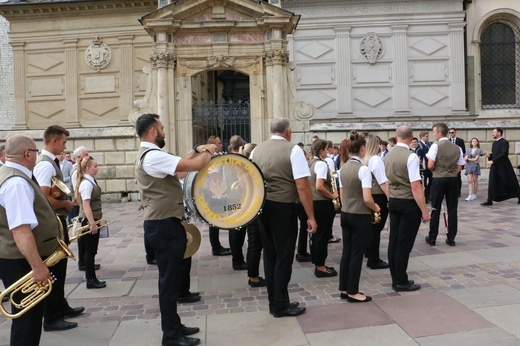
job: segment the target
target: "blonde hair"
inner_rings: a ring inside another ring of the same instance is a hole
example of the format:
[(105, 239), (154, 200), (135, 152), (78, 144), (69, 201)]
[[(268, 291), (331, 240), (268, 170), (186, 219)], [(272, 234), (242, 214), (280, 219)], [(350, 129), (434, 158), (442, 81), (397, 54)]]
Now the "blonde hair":
[(365, 138), (366, 141), (365, 148), (366, 149), (364, 158), (363, 159), (364, 163), (368, 166), (368, 164), (371, 158), (376, 155), (379, 151), (379, 142), (378, 137), (370, 134), (367, 134)]
[(257, 145), (258, 144), (250, 143), (246, 143), (245, 145), (239, 148), (239, 154), (240, 154), (248, 158), (250, 157), (251, 153), (253, 150)]
[(77, 176), (76, 189), (74, 199), (75, 197), (76, 201), (80, 201), (79, 187), (86, 173), (87, 168), (92, 166), (92, 164), (96, 161), (93, 157), (89, 156), (83, 158), (81, 158), (76, 162), (77, 166)]

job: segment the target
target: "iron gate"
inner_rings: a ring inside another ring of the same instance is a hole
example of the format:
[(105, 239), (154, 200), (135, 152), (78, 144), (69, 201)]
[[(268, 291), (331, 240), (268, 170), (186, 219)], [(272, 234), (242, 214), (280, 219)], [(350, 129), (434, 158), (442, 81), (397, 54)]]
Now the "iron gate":
[(193, 131), (193, 145), (198, 144), (205, 144), (208, 138), (213, 135), (217, 136), (221, 139), (224, 151), (228, 151), (229, 138), (234, 135), (240, 135), (246, 142), (250, 142), (251, 138), (250, 119), (250, 108), (249, 101), (237, 101), (221, 99), (215, 101), (199, 101), (194, 104), (192, 109)]

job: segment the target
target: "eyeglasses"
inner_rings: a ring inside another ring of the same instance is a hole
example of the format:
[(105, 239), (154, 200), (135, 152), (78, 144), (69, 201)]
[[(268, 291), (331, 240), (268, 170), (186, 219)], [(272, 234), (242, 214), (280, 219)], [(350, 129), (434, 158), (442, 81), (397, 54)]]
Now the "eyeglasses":
[(447, 132), (450, 134), (454, 134), (456, 132), (452, 131)]
[(38, 149), (28, 149), (26, 150), (30, 151), (37, 153), (40, 153), (40, 150)]

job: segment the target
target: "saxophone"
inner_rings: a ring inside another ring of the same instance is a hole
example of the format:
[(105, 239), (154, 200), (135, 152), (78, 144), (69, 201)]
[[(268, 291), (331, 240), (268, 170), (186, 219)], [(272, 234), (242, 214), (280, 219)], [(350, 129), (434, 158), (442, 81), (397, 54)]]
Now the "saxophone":
[[(331, 179), (331, 191), (329, 192), (333, 193), (338, 192), (337, 181), (337, 173), (333, 172), (329, 170), (330, 171)], [(334, 209), (336, 211), (340, 210), (341, 206), (340, 198), (339, 197), (332, 200)]]

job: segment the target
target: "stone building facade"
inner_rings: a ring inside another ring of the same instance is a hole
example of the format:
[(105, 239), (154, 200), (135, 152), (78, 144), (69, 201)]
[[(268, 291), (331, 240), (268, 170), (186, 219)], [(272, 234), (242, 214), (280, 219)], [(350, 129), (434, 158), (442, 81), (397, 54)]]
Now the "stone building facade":
[(14, 86), (13, 63), (13, 57), (12, 50), (9, 44), (9, 38), (8, 34), (9, 30), (9, 22), (4, 17), (0, 16), (0, 130), (9, 130), (14, 123), (14, 116), (15, 112), (14, 107)]

